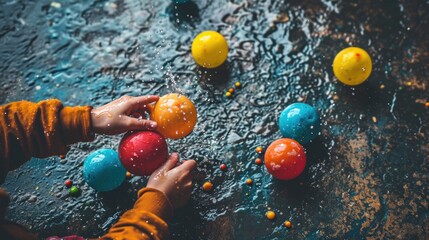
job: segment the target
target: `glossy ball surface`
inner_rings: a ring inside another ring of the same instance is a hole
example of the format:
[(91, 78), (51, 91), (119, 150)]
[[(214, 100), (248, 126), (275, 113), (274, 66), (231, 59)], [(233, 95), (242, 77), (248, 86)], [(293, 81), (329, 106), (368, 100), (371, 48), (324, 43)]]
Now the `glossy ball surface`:
[(208, 192), (212, 190), (213, 189), (213, 185), (212, 183), (207, 181), (207, 182), (204, 183), (202, 187), (204, 191)]
[(274, 211), (267, 211), (266, 213), (266, 217), (270, 220), (274, 220), (276, 216), (276, 215)]
[(299, 143), (304, 144), (308, 143), (319, 135), (321, 129), (320, 124), (320, 117), (316, 109), (309, 105), (304, 103), (293, 103), (284, 109), (280, 115), (279, 120), (279, 126), (282, 136), (286, 138), (291, 138), (297, 140)]
[(78, 187), (74, 186), (72, 186), (69, 191), (69, 193), (70, 195), (75, 197), (79, 196), (80, 192), (80, 189)]
[(265, 153), (265, 165), (269, 173), (274, 177), (280, 180), (289, 180), (293, 179), (297, 177), (302, 173), (305, 168), (306, 164), (306, 154), (303, 147), (295, 140), (286, 138), (282, 138), (277, 140), (270, 144)]
[(158, 132), (144, 131), (140, 131), (136, 132), (129, 132), (125, 134), (120, 143), (118, 151), (120, 160), (125, 168), (132, 174), (140, 176), (148, 176), (165, 163), (168, 157), (168, 147), (164, 138)]
[(227, 58), (228, 52), (228, 45), (226, 39), (219, 33), (215, 31), (204, 31), (196, 36), (192, 44), (192, 55), (197, 64), (205, 68), (215, 68), (223, 64)]
[(125, 179), (126, 171), (122, 165), (119, 159), (118, 153), (112, 149), (100, 149), (91, 153), (85, 160), (83, 167), (83, 175), (88, 185), (98, 191), (103, 192), (110, 191), (120, 186)]
[(358, 85), (364, 82), (370, 76), (372, 69), (372, 62), (371, 58), (368, 53), (364, 50), (360, 48), (356, 47), (348, 47), (339, 52), (336, 56), (333, 62), (333, 69), (334, 73), (338, 80), (347, 85), (354, 86)]
[(194, 105), (186, 96), (179, 94), (175, 93), (171, 93), (161, 97), (150, 110), (150, 116), (151, 120), (157, 122), (157, 130), (160, 134), (166, 138), (175, 139), (183, 138), (192, 132), (197, 121), (197, 111)]

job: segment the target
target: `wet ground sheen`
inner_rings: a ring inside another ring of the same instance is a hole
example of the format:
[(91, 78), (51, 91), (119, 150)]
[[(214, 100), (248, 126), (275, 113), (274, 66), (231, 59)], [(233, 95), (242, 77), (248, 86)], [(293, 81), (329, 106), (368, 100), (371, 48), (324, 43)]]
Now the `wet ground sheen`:
[[(123, 95), (163, 94), (177, 92), (187, 95), (197, 106), (199, 120), (193, 133), (184, 139), (169, 142), (170, 150), (180, 152), (181, 157), (197, 159), (198, 167), (195, 176), (195, 186), (190, 204), (176, 213), (170, 228), (173, 239), (364, 239), (429, 239), (428, 196), (429, 149), (428, 136), (429, 109), (423, 105), (428, 100), (429, 70), (429, 2), (397, 0), (371, 1), (322, 0), (318, 1), (242, 0), (200, 0), (177, 6), (166, 0), (148, 1), (121, 0), (111, 1), (60, 1), (60, 5), (46, 1), (0, 1), (0, 104), (23, 99), (34, 101), (57, 97), (67, 105), (102, 105)], [(18, 170), (10, 172), (3, 186), (12, 194), (12, 203), (7, 218), (27, 226), (42, 236), (79, 234), (90, 238), (102, 235), (136, 199), (136, 191), (145, 185), (146, 178), (133, 177), (112, 193), (97, 193), (84, 182), (82, 172), (83, 160), (91, 151), (105, 147), (117, 148), (121, 136), (112, 137), (98, 136), (94, 142), (75, 144), (65, 158), (34, 159)], [(299, 101), (315, 106), (322, 117), (322, 135), (306, 146), (308, 163), (304, 174), (295, 181), (283, 182), (274, 180), (265, 169), (254, 164), (256, 146), (266, 146), (281, 136), (276, 121), (286, 105)], [(335, 54), (343, 48), (351, 45), (365, 48), (373, 58), (373, 73), (365, 84), (353, 88), (344, 86), (335, 79), (331, 66)], [(217, 70), (206, 71), (196, 66), (190, 53), (191, 40), (200, 32), (208, 29), (220, 31), (227, 39), (230, 49), (228, 62)], [(64, 179), (72, 179), (83, 191), (79, 198), (70, 197), (64, 185)], [(230, 100), (223, 95), (237, 80), (244, 86)], [(214, 191), (208, 194), (200, 189), (206, 180), (214, 182)], [(269, 221), (264, 215), (269, 208), (277, 213), (277, 220)], [(251, 188), (243, 183), (249, 177), (255, 181)], [(293, 229), (283, 227), (284, 220), (292, 221)], [(221, 162), (229, 166), (227, 173), (219, 170)]]

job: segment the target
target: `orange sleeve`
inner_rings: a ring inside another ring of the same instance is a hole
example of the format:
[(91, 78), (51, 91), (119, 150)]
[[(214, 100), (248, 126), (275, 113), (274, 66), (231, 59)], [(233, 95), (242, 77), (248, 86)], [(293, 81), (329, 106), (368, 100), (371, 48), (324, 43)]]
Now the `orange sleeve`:
[(164, 194), (156, 189), (148, 188), (144, 188), (139, 191), (138, 196), (139, 197), (132, 209), (124, 213), (116, 224), (112, 226), (108, 233), (99, 239), (113, 239), (117, 240), (134, 239), (140, 239), (144, 240), (149, 239), (157, 240), (169, 238), (168, 226), (166, 222), (172, 217), (173, 211), (172, 205)]
[(91, 131), (91, 114), (92, 107), (88, 106), (76, 107), (63, 107), (61, 101), (53, 99), (34, 103), (26, 101), (21, 101), (8, 104), (0, 107), (0, 183), (4, 182), (7, 172), (17, 168), (27, 161), (32, 157), (38, 157), (42, 158), (55, 155), (64, 155), (68, 150), (68, 145), (80, 141), (91, 141), (95, 138)]

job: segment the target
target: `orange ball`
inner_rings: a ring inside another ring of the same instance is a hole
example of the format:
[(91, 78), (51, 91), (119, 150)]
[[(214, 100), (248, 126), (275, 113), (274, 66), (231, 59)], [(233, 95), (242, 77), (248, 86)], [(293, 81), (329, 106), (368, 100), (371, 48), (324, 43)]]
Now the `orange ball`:
[(276, 215), (274, 211), (267, 211), (266, 213), (266, 217), (270, 220), (271, 220), (275, 219)]
[(250, 179), (246, 179), (246, 184), (250, 186), (253, 184), (253, 180), (249, 178)]
[(161, 97), (150, 110), (150, 116), (151, 120), (157, 122), (157, 130), (160, 134), (166, 138), (175, 139), (183, 138), (192, 132), (197, 121), (197, 111), (194, 105), (186, 96), (179, 94), (175, 93), (171, 93)]
[(212, 190), (213, 188), (213, 184), (210, 182), (205, 182), (202, 187), (203, 189), (204, 190), (208, 192)]
[(269, 173), (278, 179), (283, 180), (289, 180), (293, 179), (297, 177), (302, 173), (305, 168), (306, 164), (306, 154), (304, 148), (296, 141), (292, 139), (287, 138), (283, 138), (275, 141), (266, 149), (265, 156), (265, 165)]

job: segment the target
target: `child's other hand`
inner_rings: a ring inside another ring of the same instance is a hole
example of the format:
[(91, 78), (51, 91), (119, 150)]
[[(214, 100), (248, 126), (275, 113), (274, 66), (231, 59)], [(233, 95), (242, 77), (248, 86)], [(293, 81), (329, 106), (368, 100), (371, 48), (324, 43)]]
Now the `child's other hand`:
[(149, 104), (158, 100), (160, 96), (144, 96), (136, 97), (124, 96), (103, 106), (93, 109), (91, 113), (92, 127), (94, 132), (100, 134), (114, 135), (117, 134), (132, 130), (155, 130), (157, 126), (156, 122), (145, 119)]
[(147, 187), (153, 188), (158, 190), (164, 193), (168, 198), (174, 209), (184, 206), (188, 201), (190, 197), (192, 189), (192, 176), (191, 172), (196, 166), (196, 162), (193, 160), (188, 160), (184, 161), (181, 165), (177, 166), (179, 157), (177, 153), (172, 153), (166, 163), (158, 169), (151, 175), (147, 185)]

